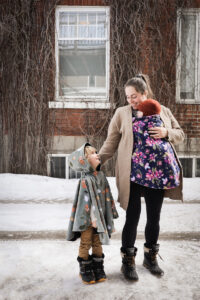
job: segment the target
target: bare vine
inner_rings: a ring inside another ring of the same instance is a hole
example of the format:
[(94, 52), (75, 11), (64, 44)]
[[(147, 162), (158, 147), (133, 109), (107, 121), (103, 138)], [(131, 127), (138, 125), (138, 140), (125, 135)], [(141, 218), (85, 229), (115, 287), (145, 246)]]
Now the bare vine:
[(53, 128), (49, 113), (48, 102), (54, 99), (54, 78), (55, 74), (54, 47), (54, 9), (56, 4), (55, 0), (36, 1), (32, 0), (20, 0), (16, 1), (9, 0), (1, 2), (0, 29), (0, 46), (1, 50), (0, 63), (0, 73), (1, 79), (0, 88), (1, 104), (0, 111), (1, 115), (0, 138), (0, 171), (6, 172), (21, 173), (46, 174), (46, 159), (48, 150), (51, 146), (53, 132)]

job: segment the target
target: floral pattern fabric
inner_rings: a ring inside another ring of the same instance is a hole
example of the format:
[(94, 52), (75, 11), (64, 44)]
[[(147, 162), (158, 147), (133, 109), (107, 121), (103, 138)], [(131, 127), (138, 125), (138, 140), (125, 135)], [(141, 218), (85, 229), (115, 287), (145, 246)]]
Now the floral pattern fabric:
[(140, 117), (132, 117), (133, 123), (134, 145), (131, 166), (131, 181), (147, 187), (158, 189), (169, 189), (177, 187), (180, 183), (179, 179), (180, 175), (180, 169), (177, 161), (172, 147), (170, 143), (165, 139), (154, 139), (149, 135), (148, 130), (152, 127), (159, 127), (164, 125), (159, 115), (150, 115), (152, 116)]

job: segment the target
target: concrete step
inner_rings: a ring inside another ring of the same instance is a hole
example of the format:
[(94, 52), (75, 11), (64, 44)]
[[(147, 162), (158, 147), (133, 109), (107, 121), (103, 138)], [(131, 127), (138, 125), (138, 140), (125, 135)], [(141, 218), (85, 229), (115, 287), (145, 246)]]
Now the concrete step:
[[(0, 231), (0, 240), (40, 240), (38, 239), (45, 240), (66, 240), (66, 234), (67, 232), (63, 230), (54, 230), (48, 231), (45, 230), (41, 231)], [(196, 232), (161, 232), (159, 236), (159, 240), (185, 240), (200, 241), (200, 231)], [(121, 232), (115, 232), (114, 234), (113, 232), (111, 239), (114, 240), (121, 240)], [(137, 235), (137, 240), (140, 239), (144, 240), (144, 233), (140, 231), (139, 231)]]

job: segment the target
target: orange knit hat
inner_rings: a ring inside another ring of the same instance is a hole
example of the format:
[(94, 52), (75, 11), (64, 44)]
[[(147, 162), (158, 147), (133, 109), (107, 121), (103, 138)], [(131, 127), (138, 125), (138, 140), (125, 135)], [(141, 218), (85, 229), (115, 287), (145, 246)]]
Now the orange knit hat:
[(139, 104), (137, 108), (138, 110), (143, 112), (143, 116), (147, 116), (156, 114), (160, 114), (161, 110), (161, 106), (159, 102), (155, 100), (151, 99), (146, 99), (148, 100), (145, 100)]

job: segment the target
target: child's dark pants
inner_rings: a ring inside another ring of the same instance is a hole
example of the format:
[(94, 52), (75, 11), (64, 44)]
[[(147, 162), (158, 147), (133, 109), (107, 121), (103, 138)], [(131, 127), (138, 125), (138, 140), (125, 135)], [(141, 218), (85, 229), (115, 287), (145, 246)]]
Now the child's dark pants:
[(164, 190), (154, 189), (142, 186), (135, 183), (131, 181), (129, 204), (126, 213), (126, 221), (123, 229), (122, 236), (122, 248), (130, 248), (134, 247), (135, 242), (137, 233), (137, 228), (139, 220), (141, 209), (141, 195), (143, 195), (145, 199), (146, 205), (147, 221), (145, 231), (146, 247), (150, 247), (155, 244), (156, 244), (159, 236), (160, 225), (159, 227), (160, 216), (164, 195)]

